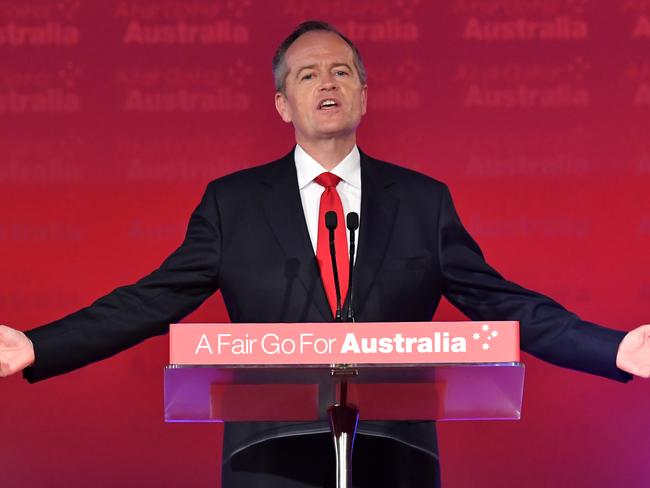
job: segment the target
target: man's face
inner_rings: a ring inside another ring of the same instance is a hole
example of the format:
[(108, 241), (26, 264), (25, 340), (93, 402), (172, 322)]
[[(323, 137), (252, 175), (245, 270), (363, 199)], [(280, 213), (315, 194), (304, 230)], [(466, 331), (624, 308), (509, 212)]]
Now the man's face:
[(303, 144), (320, 140), (353, 135), (362, 117), (366, 113), (367, 85), (361, 84), (355, 64), (353, 51), (344, 40), (334, 33), (323, 31), (311, 31), (299, 37), (286, 52), (285, 59), (287, 71), (284, 93), (277, 92), (275, 98), (276, 108), (284, 121), (293, 123), (297, 141)]

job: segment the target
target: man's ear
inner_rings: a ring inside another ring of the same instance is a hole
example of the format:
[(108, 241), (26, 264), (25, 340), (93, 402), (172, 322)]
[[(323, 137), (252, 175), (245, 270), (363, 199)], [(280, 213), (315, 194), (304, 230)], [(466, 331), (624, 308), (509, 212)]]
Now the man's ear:
[(288, 123), (292, 122), (290, 111), (288, 106), (288, 102), (285, 95), (281, 92), (277, 91), (275, 95), (275, 106), (277, 111), (284, 122)]
[(362, 115), (365, 115), (367, 110), (367, 96), (368, 88), (367, 84), (362, 86), (362, 91), (361, 95), (362, 111)]

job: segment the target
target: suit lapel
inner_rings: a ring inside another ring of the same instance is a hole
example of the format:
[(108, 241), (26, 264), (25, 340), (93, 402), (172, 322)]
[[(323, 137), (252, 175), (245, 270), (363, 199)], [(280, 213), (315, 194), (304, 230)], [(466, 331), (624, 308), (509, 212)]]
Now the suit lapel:
[(293, 150), (289, 154), (279, 161), (275, 171), (267, 177), (265, 184), (270, 187), (262, 200), (263, 211), (277, 240), (284, 252), (287, 260), (287, 269), (296, 274), (307, 292), (307, 301), (316, 307), (324, 321), (332, 321), (332, 314), (327, 300), (307, 228), (298, 186)]
[(381, 266), (393, 231), (398, 204), (398, 200), (389, 192), (385, 190), (394, 183), (383, 176), (376, 163), (362, 152), (361, 155), (361, 166), (362, 188), (359, 242), (355, 266), (354, 291), (355, 312), (363, 313), (364, 302)]

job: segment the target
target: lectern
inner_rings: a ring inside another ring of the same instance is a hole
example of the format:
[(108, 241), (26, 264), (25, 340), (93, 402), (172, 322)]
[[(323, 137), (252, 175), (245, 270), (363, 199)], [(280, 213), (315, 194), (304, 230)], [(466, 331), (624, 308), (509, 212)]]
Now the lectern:
[(173, 324), (170, 333), (170, 365), (165, 368), (165, 422), (289, 421), (329, 420), (336, 453), (336, 479), (338, 487), (351, 487), (351, 463), (356, 426), (359, 420), (514, 420), (520, 418), (523, 391), (524, 367), (519, 361), (519, 335), (517, 322), (429, 322), (421, 323), (229, 324)]

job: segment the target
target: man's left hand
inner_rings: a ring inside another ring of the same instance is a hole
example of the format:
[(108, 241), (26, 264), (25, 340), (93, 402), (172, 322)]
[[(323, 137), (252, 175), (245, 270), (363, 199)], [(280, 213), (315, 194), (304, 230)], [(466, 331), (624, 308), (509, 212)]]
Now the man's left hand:
[(639, 327), (627, 333), (620, 344), (616, 360), (616, 364), (618, 368), (631, 374), (645, 378), (650, 378), (650, 323)]

